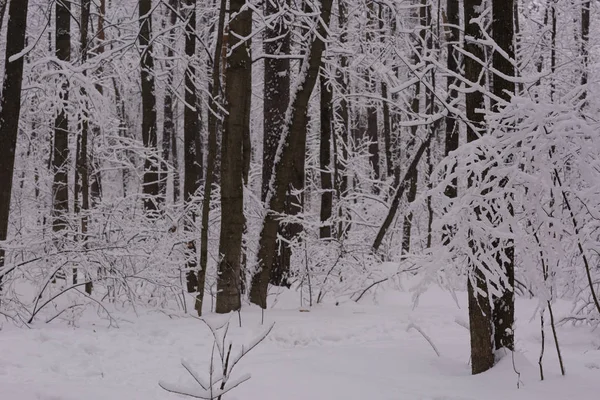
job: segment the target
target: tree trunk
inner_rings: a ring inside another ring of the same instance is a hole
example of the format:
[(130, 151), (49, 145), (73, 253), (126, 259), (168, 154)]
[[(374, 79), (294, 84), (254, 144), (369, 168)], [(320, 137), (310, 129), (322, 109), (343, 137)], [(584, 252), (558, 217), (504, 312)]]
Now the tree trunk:
[[(350, 126), (349, 105), (345, 96), (348, 90), (349, 80), (347, 75), (349, 63), (348, 56), (342, 53), (339, 61), (340, 65), (336, 72), (336, 81), (341, 90), (341, 94), (335, 115), (339, 115), (339, 123), (337, 123), (334, 139), (335, 148), (342, 148), (334, 153), (336, 173), (335, 182), (337, 197), (338, 202), (342, 202), (343, 198), (346, 194), (349, 184), (345, 166), (348, 160), (350, 141)], [(347, 24), (347, 8), (345, 0), (338, 0), (338, 25), (343, 29), (339, 39), (341, 44), (346, 43), (348, 39)], [(337, 228), (337, 236), (338, 240), (344, 236), (348, 229), (349, 224), (344, 223), (344, 210), (342, 206), (338, 206), (338, 213), (339, 222)], [(347, 211), (346, 216), (350, 222), (351, 214)]]
[[(484, 274), (485, 273), (473, 264), (469, 266), (470, 272), (468, 284), (469, 312), (471, 347), (472, 373), (477, 374), (485, 371), (493, 367), (494, 359), (493, 329), (490, 300), (488, 294), (488, 289)], [(481, 79), (482, 67), (480, 63), (484, 58), (484, 51), (480, 44), (475, 43), (475, 40), (480, 40), (482, 36), (479, 25), (470, 21), (480, 16), (481, 0), (464, 0), (464, 9), (465, 51), (472, 56), (464, 58), (465, 70), (465, 78), (471, 82), (483, 86)], [(467, 142), (476, 141), (483, 130), (484, 115), (476, 110), (485, 108), (483, 93), (477, 90), (466, 92), (466, 112), (467, 118), (473, 126), (467, 126)], [(474, 248), (480, 245), (472, 239), (469, 245)], [(473, 210), (480, 216), (481, 210)], [(470, 58), (473, 57), (479, 61)]]
[[(68, 82), (65, 76), (65, 82), (62, 87), (62, 93), (61, 104), (58, 105), (58, 114), (54, 123), (54, 138), (52, 168), (53, 175), (52, 196), (52, 208), (53, 230), (57, 232), (67, 228), (68, 224), (69, 201), (68, 178), (69, 156), (69, 119), (65, 110), (69, 100), (69, 89)], [(55, 53), (58, 60), (69, 62), (71, 55), (70, 32), (70, 25), (71, 11), (70, 2), (63, 0), (58, 0), (55, 4), (56, 9), (55, 14), (56, 19), (55, 40)]]
[[(447, 0), (446, 7), (446, 14), (448, 27), (446, 27), (447, 53), (447, 68), (450, 73), (447, 77), (447, 90), (448, 94), (447, 103), (451, 104), (457, 101), (458, 97), (458, 92), (456, 88), (458, 81), (451, 73), (460, 74), (459, 59), (460, 53), (455, 49), (459, 46), (460, 34), (460, 23), (459, 0)], [(458, 148), (459, 144), (459, 128), (455, 115), (448, 113), (445, 119), (445, 147), (444, 154), (447, 156)], [(450, 198), (456, 198), (457, 194), (457, 180), (453, 179), (451, 184), (445, 188), (445, 195)]]
[[(184, 123), (184, 200), (188, 214), (185, 223), (185, 229), (191, 231), (196, 218), (195, 214), (191, 210), (193, 197), (198, 189), (201, 178), (201, 168), (198, 162), (198, 155), (202, 150), (197, 147), (199, 134), (198, 115), (200, 106), (195, 85), (196, 71), (191, 63), (196, 53), (196, 0), (187, 0), (187, 5), (190, 9), (185, 30), (186, 37), (185, 42), (185, 50), (188, 63), (185, 73), (185, 96)], [(198, 279), (196, 274), (197, 264), (197, 249), (195, 240), (191, 240), (187, 243), (186, 260), (186, 273), (187, 291), (191, 293), (198, 290)]]
[[(7, 28), (7, 37), (11, 38), (6, 42), (5, 66), (4, 71), (3, 88), (0, 101), (0, 186), (3, 190), (0, 190), (0, 243), (7, 239), (14, 168), (18, 129), (21, 106), (21, 94), (23, 71), (24, 57), (18, 57), (11, 62), (11, 58), (20, 53), (25, 46), (28, 4), (28, 0), (12, 1), (9, 6)], [(0, 269), (5, 265), (5, 249), (0, 245)]]
[(590, 23), (590, 0), (585, 0), (581, 6), (581, 45), (580, 51), (582, 59), (582, 65), (581, 82), (582, 88), (581, 103), (582, 110), (587, 102), (587, 94), (588, 90), (587, 86), (588, 82), (589, 66), (589, 45)]
[(216, 313), (226, 313), (240, 309), (241, 303), (240, 269), (243, 229), (245, 222), (243, 206), (244, 144), (244, 137), (249, 130), (252, 81), (251, 40), (246, 38), (252, 33), (252, 12), (248, 7), (241, 12), (246, 0), (230, 0), (230, 10), (233, 16), (229, 23), (228, 57), (226, 71), (226, 104), (228, 113), (225, 118), (221, 152), (221, 232), (220, 236), (216, 307)]
[[(506, 54), (509, 58), (505, 58), (500, 52), (493, 52), (493, 67), (503, 75), (495, 74), (493, 78), (493, 91), (495, 95), (509, 103), (515, 92), (515, 82), (502, 77), (515, 77), (515, 69), (513, 65), (514, 55), (514, 13), (513, 0), (494, 0), (492, 6), (493, 19), (492, 24), (493, 38), (496, 43)], [(501, 266), (508, 279), (507, 287), (503, 288), (503, 293), (502, 297), (494, 299), (494, 340), (496, 349), (506, 348), (514, 351), (514, 246), (511, 242), (503, 251), (507, 261), (503, 263), (503, 257), (498, 256), (498, 262)], [(505, 200), (511, 202), (510, 197)]]
[[(88, 152), (89, 124), (88, 118), (89, 114), (89, 110), (83, 110), (80, 123), (80, 133), (78, 141), (76, 159), (75, 189), (74, 194), (75, 199), (74, 204), (74, 212), (80, 216), (81, 225), (80, 227), (81, 235), (85, 247), (87, 240), (89, 201), (89, 175)], [(86, 63), (88, 54), (88, 35), (90, 15), (91, 0), (81, 0), (80, 48), (82, 65)], [(93, 286), (89, 276), (86, 280), (85, 290), (87, 294), (91, 294)], [(76, 267), (73, 272), (73, 284), (77, 284), (77, 276), (78, 272)], [(81, 207), (79, 207), (79, 195), (81, 195)]]
[[(369, 141), (369, 154), (371, 166), (373, 170), (373, 176), (374, 180), (379, 180), (381, 176), (380, 169), (378, 122), (378, 112), (375, 101), (369, 101), (369, 104), (367, 108), (367, 137)], [(376, 17), (374, 0), (370, 0), (367, 4), (368, 12), (368, 18), (366, 38), (367, 43), (373, 43), (375, 39), (374, 36), (374, 31), (376, 27), (375, 21)], [(374, 75), (374, 73), (370, 67), (366, 72), (366, 81), (369, 86), (368, 91), (373, 94), (377, 94), (377, 84)]]
[(157, 122), (155, 89), (154, 66), (153, 48), (151, 40), (152, 38), (152, 0), (139, 0), (139, 11), (140, 25), (139, 40), (142, 53), (141, 58), (142, 117), (142, 139), (147, 153), (145, 158), (142, 190), (144, 197), (144, 209), (150, 215), (157, 210), (157, 205), (156, 200), (159, 192), (158, 179), (157, 146), (157, 134), (156, 130)]
[(266, 309), (269, 279), (276, 252), (276, 238), (279, 222), (277, 214), (283, 211), (285, 203), (286, 192), (293, 179), (292, 175), (295, 161), (294, 153), (303, 148), (306, 140), (306, 128), (308, 120), (307, 110), (311, 94), (318, 78), (322, 55), (326, 44), (321, 40), (326, 40), (332, 5), (332, 0), (323, 0), (321, 4), (321, 18), (306, 61), (301, 71), (304, 84), (299, 87), (293, 95), (288, 109), (286, 113), (286, 124), (282, 133), (283, 147), (281, 156), (274, 167), (274, 175), (271, 180), (271, 189), (267, 196), (269, 211), (265, 217), (260, 237), (258, 254), (259, 270), (253, 277), (250, 294), (250, 301)]
[(165, 68), (167, 72), (167, 78), (164, 98), (163, 113), (162, 155), (161, 174), (159, 181), (159, 192), (161, 201), (166, 201), (167, 195), (169, 161), (172, 153), (171, 147), (176, 135), (175, 127), (174, 104), (174, 98), (175, 96), (173, 92), (174, 74), (173, 64), (175, 40), (173, 29), (176, 23), (179, 3), (177, 0), (169, 0), (167, 11), (169, 18), (169, 24), (166, 29), (170, 29), (168, 43), (168, 48), (165, 63)]
[[(264, 67), (264, 103), (263, 116), (264, 120), (263, 143), (263, 157), (261, 199), (265, 201), (269, 189), (275, 158), (280, 137), (285, 125), (285, 114), (289, 105), (290, 89), (290, 59), (281, 56), (290, 55), (290, 35), (289, 28), (284, 18), (278, 18), (274, 23), (266, 27), (264, 34), (264, 52), (266, 56)], [(290, 251), (287, 243), (282, 241), (279, 245), (281, 249), (276, 259), (271, 278), (271, 283), (277, 285), (284, 285), (289, 265), (287, 255)], [(271, 16), (279, 12), (285, 5), (289, 4), (289, 0), (275, 0), (265, 2), (264, 9), (265, 17)], [(278, 233), (283, 237), (288, 236), (281, 226)]]
[[(331, 87), (328, 83), (324, 73), (320, 78), (320, 111), (321, 133), (319, 161), (320, 161), (321, 188), (322, 192), (321, 196), (320, 219), (321, 224), (320, 231), (320, 239), (331, 239), (331, 222), (333, 198), (333, 186), (331, 168), (331, 148), (332, 126), (332, 105), (333, 99)], [(325, 63), (321, 68), (325, 69)]]
[(223, 92), (221, 81), (221, 55), (223, 47), (227, 0), (220, 0), (219, 18), (217, 27), (215, 51), (213, 59), (212, 72), (212, 81), (209, 85), (209, 91), (211, 95), (209, 101), (208, 124), (207, 165), (204, 183), (204, 196), (202, 206), (201, 242), (200, 261), (200, 268), (198, 274), (198, 293), (196, 299), (195, 307), (200, 317), (202, 312), (207, 264), (208, 264), (208, 237), (211, 197), (212, 193), (212, 187), (215, 176), (217, 153), (217, 131), (220, 125), (218, 115), (220, 115), (219, 106)]

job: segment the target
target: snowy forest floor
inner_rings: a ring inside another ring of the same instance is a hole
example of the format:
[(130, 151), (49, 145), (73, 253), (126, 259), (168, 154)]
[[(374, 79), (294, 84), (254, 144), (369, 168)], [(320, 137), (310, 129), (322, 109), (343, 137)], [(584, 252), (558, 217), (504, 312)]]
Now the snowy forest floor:
[[(470, 376), (468, 330), (463, 327), (467, 320), (466, 293), (458, 293), (459, 307), (449, 294), (436, 288), (424, 294), (414, 310), (411, 293), (388, 290), (355, 303), (315, 306), (308, 312), (299, 312), (297, 292), (283, 293), (275, 308), (267, 311), (265, 325), (275, 321), (275, 327), (263, 343), (241, 360), (233, 375), (251, 373), (252, 378), (225, 396), (228, 400), (385, 400), (492, 400), (497, 399), (592, 400), (600, 397), (600, 333), (583, 326), (564, 325), (559, 328), (559, 338), (567, 371), (567, 377), (561, 377), (550, 328), (546, 330), (545, 381), (540, 383), (538, 364), (541, 339), (539, 317), (533, 317), (538, 301), (518, 298), (516, 333), (518, 353), (503, 358), (494, 369), (478, 376)], [(161, 312), (139, 312), (139, 316), (119, 313), (119, 328), (108, 328), (108, 322), (90, 311), (73, 327), (58, 319), (48, 324), (41, 322), (28, 329), (14, 327), (5, 322), (0, 333), (0, 398), (6, 400), (128, 400), (179, 399), (184, 397), (166, 392), (157, 385), (159, 380), (193, 387), (193, 380), (180, 363), (182, 358), (187, 360), (206, 376), (213, 341), (210, 330), (200, 321), (191, 317), (167, 315)], [(263, 331), (260, 310), (248, 307), (242, 312), (243, 329), (238, 327), (238, 315), (231, 316), (230, 337), (235, 347), (248, 343)], [(411, 323), (417, 325), (434, 343), (442, 356), (437, 356), (431, 346), (416, 329), (406, 330)], [(571, 309), (567, 301), (556, 304), (555, 313), (559, 319)], [(208, 319), (219, 320), (224, 316), (208, 315)]]

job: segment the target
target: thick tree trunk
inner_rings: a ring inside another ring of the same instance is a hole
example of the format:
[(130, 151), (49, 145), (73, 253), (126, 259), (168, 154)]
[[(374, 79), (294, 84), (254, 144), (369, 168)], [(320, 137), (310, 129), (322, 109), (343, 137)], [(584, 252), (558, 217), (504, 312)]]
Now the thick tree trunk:
[[(8, 13), (7, 35), (12, 39), (6, 42), (5, 66), (4, 71), (2, 96), (0, 100), (0, 188), (0, 243), (7, 239), (14, 168), (19, 119), (21, 107), (21, 94), (24, 57), (18, 57), (13, 60), (10, 59), (19, 53), (25, 48), (25, 41), (27, 20), (28, 0), (11, 1)], [(0, 246), (0, 269), (5, 265), (5, 249)]]
[(142, 118), (142, 140), (147, 152), (144, 164), (144, 170), (142, 190), (144, 197), (144, 209), (150, 215), (157, 210), (157, 204), (156, 200), (159, 192), (158, 177), (157, 148), (157, 125), (156, 102), (154, 70), (154, 62), (152, 40), (152, 0), (139, 0), (139, 11), (140, 25), (139, 40), (142, 53), (141, 58)]
[[(196, 53), (196, 0), (187, 0), (187, 5), (189, 9), (185, 33), (186, 33), (185, 50), (188, 63), (185, 73), (185, 96), (184, 125), (184, 201), (189, 213), (185, 222), (186, 230), (190, 231), (195, 221), (196, 217), (194, 213), (190, 211), (192, 200), (198, 189), (202, 177), (201, 172), (201, 166), (198, 162), (198, 156), (201, 150), (198, 146), (199, 129), (198, 122), (199, 104), (195, 85), (196, 71), (191, 63)], [(187, 242), (186, 260), (186, 270), (187, 291), (191, 293), (198, 290), (198, 279), (196, 274), (197, 266), (197, 249), (195, 239)]]
[[(285, 114), (289, 105), (290, 89), (290, 60), (282, 56), (290, 55), (290, 35), (289, 28), (284, 18), (279, 18), (271, 25), (266, 27), (264, 34), (264, 51), (266, 55), (264, 67), (264, 103), (263, 116), (264, 120), (263, 143), (263, 158), (261, 196), (262, 202), (266, 200), (273, 171), (274, 162), (280, 137), (285, 124)], [(288, 244), (280, 241), (279, 245), (281, 249), (276, 259), (271, 278), (271, 284), (282, 285), (286, 283), (285, 277), (289, 268), (288, 255), (290, 251)], [(274, 0), (265, 2), (264, 11), (266, 17), (276, 14), (287, 4), (289, 4), (289, 0)], [(278, 233), (283, 237), (289, 236), (281, 226)]]
[(331, 87), (328, 83), (325, 75), (321, 75), (320, 80), (320, 111), (321, 133), (319, 160), (320, 162), (321, 188), (322, 192), (321, 196), (320, 219), (321, 224), (320, 231), (320, 239), (327, 239), (331, 238), (332, 231), (331, 226), (331, 222), (333, 198), (333, 183), (331, 169), (331, 149), (332, 127), (332, 105), (333, 99)]
[[(493, 78), (493, 93), (509, 103), (515, 92), (515, 83), (503, 77), (515, 77), (515, 69), (513, 65), (514, 55), (514, 13), (513, 0), (494, 0), (492, 6), (492, 14), (493, 18), (492, 25), (493, 38), (496, 43), (506, 54), (509, 58), (505, 58), (500, 52), (493, 52), (493, 67), (503, 75), (495, 74)], [(514, 351), (514, 246), (511, 242), (503, 251), (507, 261), (502, 261), (503, 257), (498, 256), (498, 262), (501, 266), (508, 279), (507, 286), (503, 288), (503, 293), (502, 297), (494, 299), (494, 332), (496, 349), (506, 348)], [(510, 198), (505, 200), (510, 202)]]
[(274, 175), (271, 180), (271, 189), (267, 197), (269, 211), (265, 217), (260, 237), (258, 254), (259, 270), (253, 277), (250, 294), (250, 301), (265, 309), (267, 304), (267, 292), (271, 270), (276, 253), (277, 232), (279, 224), (278, 214), (284, 210), (286, 192), (293, 179), (292, 175), (295, 159), (295, 152), (302, 148), (306, 140), (306, 128), (308, 120), (307, 110), (309, 101), (318, 77), (321, 60), (325, 45), (323, 41), (327, 39), (327, 28), (331, 17), (332, 0), (324, 0), (321, 4), (321, 17), (317, 32), (312, 42), (308, 59), (301, 72), (304, 76), (304, 84), (299, 87), (292, 97), (292, 100), (286, 113), (286, 125), (283, 131), (282, 138), (284, 144), (280, 158), (274, 167)]
[(220, 236), (216, 307), (216, 313), (226, 313), (240, 309), (241, 303), (240, 269), (243, 229), (245, 222), (243, 206), (244, 144), (244, 135), (249, 131), (250, 117), (250, 105), (252, 90), (252, 78), (251, 41), (245, 38), (250, 36), (252, 29), (252, 13), (250, 9), (241, 10), (246, 0), (230, 0), (230, 10), (233, 16), (229, 24), (230, 37), (228, 41), (229, 53), (226, 70), (226, 106), (228, 113), (225, 119), (221, 151), (221, 232)]
[[(491, 308), (488, 289), (484, 274), (475, 264), (469, 266), (471, 271), (468, 286), (472, 373), (477, 374), (492, 368), (494, 361), (494, 350)], [(477, 61), (470, 57), (464, 57), (465, 69), (465, 78), (471, 82), (484, 86), (481, 80), (482, 67), (480, 63), (484, 59), (484, 52), (482, 47), (474, 41), (483, 38), (479, 25), (470, 21), (480, 16), (481, 0), (464, 0), (465, 51), (476, 59), (481, 61)], [(466, 112), (467, 118), (473, 125), (467, 127), (467, 141), (471, 142), (477, 140), (483, 129), (484, 115), (476, 110), (485, 108), (483, 93), (477, 90), (466, 92)], [(471, 240), (474, 251), (479, 244)], [(480, 216), (481, 210), (473, 210)]]
[[(57, 232), (67, 228), (68, 224), (69, 202), (68, 177), (69, 157), (69, 119), (65, 110), (69, 100), (69, 87), (66, 80), (62, 87), (62, 93), (61, 104), (58, 105), (58, 114), (54, 123), (54, 138), (52, 168), (53, 175), (52, 196), (52, 210), (53, 230)], [(58, 60), (69, 62), (71, 55), (70, 32), (70, 25), (71, 11), (70, 2), (63, 0), (58, 0), (55, 4), (56, 9), (55, 14), (56, 18), (55, 41), (55, 53)]]

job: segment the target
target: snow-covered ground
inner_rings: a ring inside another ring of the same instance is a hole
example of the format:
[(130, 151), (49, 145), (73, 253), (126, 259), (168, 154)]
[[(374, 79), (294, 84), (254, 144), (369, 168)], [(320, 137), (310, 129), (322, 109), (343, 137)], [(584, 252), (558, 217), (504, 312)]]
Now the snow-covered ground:
[[(238, 328), (238, 315), (232, 316), (230, 337), (235, 346), (251, 342), (272, 321), (276, 325), (266, 340), (244, 358), (236, 368), (237, 374), (251, 373), (251, 379), (223, 397), (232, 400), (386, 400), (483, 400), (492, 399), (600, 400), (600, 334), (585, 327), (562, 326), (558, 332), (568, 376), (561, 378), (550, 330), (546, 333), (545, 382), (540, 382), (537, 362), (539, 355), (541, 338), (538, 318), (532, 319), (537, 300), (519, 299), (517, 305), (517, 354), (503, 358), (493, 370), (478, 376), (470, 376), (468, 331), (462, 326), (467, 320), (466, 296), (459, 293), (459, 307), (449, 294), (438, 289), (432, 289), (422, 297), (417, 308), (413, 309), (410, 293), (389, 291), (356, 303), (313, 307), (309, 312), (299, 312), (295, 292), (284, 295), (277, 307), (266, 312), (263, 326), (260, 310), (247, 307), (242, 314), (243, 329)], [(183, 397), (166, 392), (157, 385), (159, 380), (194, 388), (192, 379), (179, 362), (185, 358), (205, 376), (213, 342), (211, 333), (201, 321), (190, 317), (170, 316), (160, 312), (146, 312), (138, 317), (120, 314), (119, 328), (109, 328), (106, 321), (87, 315), (74, 328), (57, 319), (49, 324), (41, 322), (28, 329), (18, 329), (4, 322), (0, 335), (0, 400), (126, 400), (179, 399)], [(440, 352), (440, 357), (416, 329), (407, 330), (411, 323), (418, 326), (432, 341)], [(558, 303), (555, 312), (559, 317), (570, 310), (568, 303)], [(223, 316), (208, 315), (213, 322)]]

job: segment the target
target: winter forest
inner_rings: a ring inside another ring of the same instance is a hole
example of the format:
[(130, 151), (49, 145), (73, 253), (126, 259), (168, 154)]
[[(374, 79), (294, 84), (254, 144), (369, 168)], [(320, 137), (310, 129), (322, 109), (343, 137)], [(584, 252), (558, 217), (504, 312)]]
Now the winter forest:
[(590, 400), (600, 398), (600, 122), (600, 50), (595, 39), (600, 33), (600, 2), (588, 0), (0, 0), (0, 398), (9, 400), (206, 399), (474, 400), (493, 399)]

